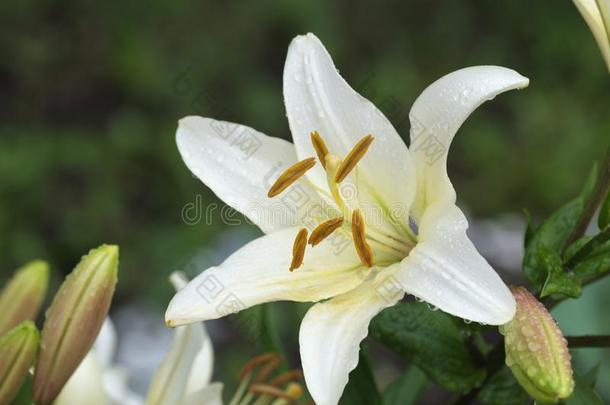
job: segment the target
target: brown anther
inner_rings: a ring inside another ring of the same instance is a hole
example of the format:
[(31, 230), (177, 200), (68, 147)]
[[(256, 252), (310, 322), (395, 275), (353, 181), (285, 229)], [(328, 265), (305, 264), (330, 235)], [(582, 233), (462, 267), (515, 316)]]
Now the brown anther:
[(332, 234), (335, 230), (341, 226), (344, 221), (342, 217), (331, 219), (318, 225), (312, 232), (309, 238), (308, 243), (312, 246), (314, 246), (321, 242), (327, 237)]
[(269, 395), (278, 398), (282, 398), (291, 401), (295, 400), (294, 396), (287, 393), (282, 390), (270, 385), (262, 384), (253, 384), (248, 388), (251, 393), (262, 395)]
[(308, 232), (306, 228), (302, 228), (298, 233), (295, 239), (293, 246), (292, 259), (290, 267), (291, 272), (301, 266), (304, 258), (307, 241)]
[(271, 187), (268, 192), (267, 196), (270, 198), (274, 197), (278, 195), (301, 177), (310, 169), (315, 166), (316, 160), (315, 158), (311, 157), (298, 162), (287, 169), (282, 173)]
[(294, 369), (277, 376), (270, 381), (270, 385), (274, 386), (279, 387), (288, 382), (293, 382), (302, 379), (304, 373), (299, 369)]
[(366, 240), (365, 229), (365, 224), (364, 219), (359, 209), (355, 209), (352, 215), (352, 234), (354, 242), (355, 247), (358, 255), (361, 261), (365, 266), (369, 267), (373, 267), (373, 258), (372, 251), (369, 245)]
[(271, 352), (266, 352), (254, 357), (244, 365), (240, 373), (239, 380), (241, 381), (249, 375), (255, 367), (256, 367), (260, 364), (269, 362), (274, 360), (281, 361), (281, 357), (275, 353)]
[(281, 358), (271, 359), (264, 367), (262, 367), (256, 376), (253, 380), (253, 383), (262, 383), (267, 380), (270, 374), (280, 366), (282, 362)]
[(342, 162), (337, 171), (335, 175), (335, 181), (338, 183), (342, 182), (365, 154), (373, 141), (374, 137), (369, 134), (364, 137), (355, 145)]
[(311, 141), (318, 157), (323, 167), (326, 168), (326, 156), (328, 155), (329, 151), (323, 139), (317, 131), (310, 132)]

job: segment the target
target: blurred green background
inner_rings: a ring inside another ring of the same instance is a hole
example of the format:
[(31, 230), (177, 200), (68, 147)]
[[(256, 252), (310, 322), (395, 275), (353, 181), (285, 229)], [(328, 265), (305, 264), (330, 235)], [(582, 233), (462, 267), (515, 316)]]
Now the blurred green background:
[[(409, 108), (419, 93), (436, 78), (464, 66), (490, 64), (511, 67), (532, 80), (528, 90), (504, 94), (477, 111), (463, 127), (453, 145), (448, 166), (461, 203), (474, 217), (493, 218), (527, 208), (537, 217), (543, 217), (577, 193), (594, 160), (601, 160), (610, 135), (610, 78), (590, 32), (570, 1), (326, 1), (276, 2), (146, 1), (118, 2), (21, 0), (0, 2), (0, 281), (5, 280), (18, 265), (37, 257), (50, 261), (57, 283), (89, 249), (105, 242), (121, 245), (121, 272), (114, 308), (137, 303), (162, 314), (172, 292), (166, 280), (172, 270), (183, 269), (191, 256), (203, 254), (212, 265), (259, 232), (245, 224), (237, 231), (222, 223), (217, 212), (210, 220), (187, 225), (182, 219), (182, 209), (200, 196), (204, 205), (217, 201), (211, 192), (192, 176), (180, 159), (174, 140), (177, 119), (194, 114), (240, 122), (274, 136), (290, 138), (282, 100), (282, 70), (288, 44), (295, 35), (312, 31), (326, 44), (343, 76), (363, 95), (378, 104), (407, 140)], [(570, 333), (610, 332), (608, 317), (599, 310), (604, 294), (562, 312), (577, 311), (580, 328)], [(235, 364), (254, 353), (238, 347)], [(296, 341), (296, 327), (288, 337), (288, 346)]]

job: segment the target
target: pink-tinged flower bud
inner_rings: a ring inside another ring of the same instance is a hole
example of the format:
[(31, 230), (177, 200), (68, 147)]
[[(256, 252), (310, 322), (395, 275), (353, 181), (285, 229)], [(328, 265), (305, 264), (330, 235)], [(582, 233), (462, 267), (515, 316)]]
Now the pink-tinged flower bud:
[(37, 315), (46, 293), (49, 277), (49, 268), (47, 263), (43, 261), (37, 260), (29, 263), (18, 269), (0, 293), (0, 307), (2, 310), (2, 315), (0, 318), (0, 336), (26, 320), (33, 320)]
[(0, 340), (0, 404), (7, 404), (12, 401), (19, 391), (27, 376), (29, 369), (34, 362), (37, 354), (40, 337), (37, 329), (31, 321), (25, 321), (4, 335)]
[(108, 313), (117, 280), (118, 266), (118, 246), (102, 245), (83, 257), (71, 274), (65, 279), (46, 314), (46, 319), (42, 332), (40, 354), (34, 377), (34, 398), (37, 405), (46, 405), (53, 401), (91, 348)]
[(505, 339), (506, 363), (521, 386), (536, 400), (542, 403), (555, 403), (570, 396), (573, 390), (574, 386), (570, 355), (567, 346), (567, 342), (557, 324), (545, 307), (531, 294), (524, 287), (510, 287), (516, 301), (516, 314), (512, 321), (499, 327)]

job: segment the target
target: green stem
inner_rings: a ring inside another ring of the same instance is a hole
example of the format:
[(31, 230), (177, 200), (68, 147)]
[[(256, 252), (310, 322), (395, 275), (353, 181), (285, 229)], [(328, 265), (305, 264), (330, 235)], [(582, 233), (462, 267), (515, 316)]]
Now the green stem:
[(590, 335), (586, 335), (584, 336), (570, 336), (566, 337), (568, 343), (568, 347), (573, 348), (610, 348), (610, 335), (600, 335), (596, 336)]
[(608, 192), (610, 188), (610, 146), (606, 153), (605, 159), (600, 171), (597, 183), (592, 194), (588, 200), (584, 209), (578, 220), (577, 224), (564, 245), (564, 250), (572, 243), (583, 236), (594, 214)]

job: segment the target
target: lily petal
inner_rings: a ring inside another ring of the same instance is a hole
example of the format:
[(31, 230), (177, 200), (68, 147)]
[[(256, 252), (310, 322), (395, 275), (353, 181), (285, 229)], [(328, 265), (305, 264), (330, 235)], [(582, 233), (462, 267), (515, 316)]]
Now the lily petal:
[(103, 380), (103, 368), (102, 364), (94, 352), (90, 351), (82, 361), (62, 389), (59, 395), (54, 402), (55, 405), (67, 405), (80, 404), (105, 405), (109, 402), (104, 389)]
[[(408, 212), (414, 197), (416, 180), (414, 168), (408, 149), (392, 125), (381, 111), (351, 88), (337, 71), (327, 50), (314, 34), (295, 37), (290, 45), (283, 76), (284, 96), (288, 119), (299, 159), (316, 155), (310, 140), (310, 131), (318, 131), (327, 143), (331, 153), (343, 158), (359, 140), (369, 133), (376, 137), (369, 150), (355, 168), (360, 204), (373, 203), (392, 211), (392, 219), (408, 227)], [(319, 164), (307, 174), (318, 187), (326, 187), (326, 175)], [(396, 187), (396, 179), (401, 179), (400, 187)]]
[(299, 340), (302, 365), (307, 386), (316, 404), (321, 405), (336, 405), (339, 400), (348, 381), (348, 375), (357, 365), (360, 342), (366, 337), (371, 319), (382, 310), (387, 307), (394, 305), (405, 293), (387, 295), (382, 294), (372, 281), (366, 281), (356, 289), (331, 299), (323, 303), (316, 304), (308, 311), (301, 324)]
[(400, 270), (396, 272), (395, 276), (406, 292), (410, 293), (449, 313), (462, 318), (486, 324), (497, 325), (504, 324), (513, 318), (515, 311), (515, 300), (507, 287), (496, 272), (478, 252), (466, 234), (468, 223), (460, 209), (454, 205), (448, 206), (436, 205), (427, 209), (421, 224), (418, 244), (400, 264)]
[[(184, 161), (191, 171), (221, 199), (228, 205), (242, 213), (266, 233), (279, 229), (299, 225), (310, 210), (321, 202), (319, 195), (312, 189), (298, 182), (292, 185), (277, 198), (271, 199), (267, 197), (268, 190), (280, 174), (287, 168), (296, 162), (296, 153), (293, 145), (284, 140), (267, 136), (253, 129), (241, 125), (194, 116), (190, 116), (180, 120), (176, 136), (177, 145)], [(183, 211), (184, 221), (196, 221), (201, 220), (203, 206), (187, 207)]]
[(411, 131), (411, 141), (410, 150), (416, 165), (418, 190), (412, 213), (416, 220), (420, 218), (426, 206), (442, 200), (445, 204), (455, 203), (455, 192), (446, 172), (447, 154), (450, 145), (456, 133), (462, 124), (473, 111), (484, 102), (505, 91), (527, 87), (530, 81), (513, 70), (496, 66), (475, 66), (453, 72), (439, 79), (424, 90), (415, 102), (410, 111)]
[(592, 33), (600, 49), (607, 66), (608, 70), (610, 70), (610, 4), (605, 0), (572, 0), (584, 19)]
[(206, 337), (202, 324), (193, 324), (185, 326), (176, 329), (174, 338), (170, 349), (160, 366), (153, 377), (151, 385), (148, 392), (147, 405), (166, 404), (178, 404), (182, 402), (186, 395), (187, 384), (193, 366), (194, 360), (206, 342)]
[(113, 323), (108, 316), (104, 321), (104, 322), (100, 331), (94, 343), (93, 348), (104, 369), (111, 368), (116, 348), (117, 334)]
[(341, 238), (342, 234), (337, 233), (336, 237), (330, 237), (306, 252), (303, 265), (292, 272), (289, 271), (291, 260), (292, 244), (299, 230), (297, 227), (277, 231), (259, 238), (247, 244), (228, 258), (220, 266), (207, 269), (194, 279), (174, 296), (168, 307), (165, 318), (169, 325), (174, 326), (202, 320), (215, 319), (234, 313), (257, 304), (279, 300), (308, 301), (319, 301), (351, 290), (362, 282), (361, 265), (349, 238)]

